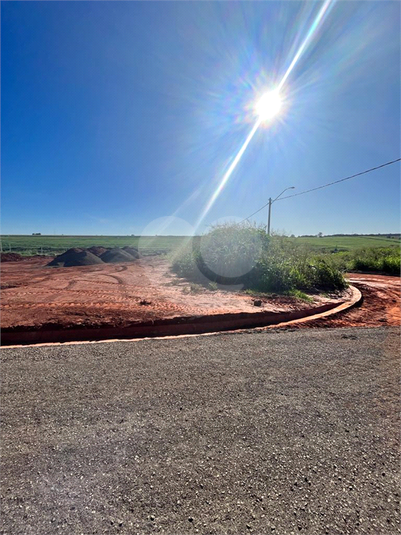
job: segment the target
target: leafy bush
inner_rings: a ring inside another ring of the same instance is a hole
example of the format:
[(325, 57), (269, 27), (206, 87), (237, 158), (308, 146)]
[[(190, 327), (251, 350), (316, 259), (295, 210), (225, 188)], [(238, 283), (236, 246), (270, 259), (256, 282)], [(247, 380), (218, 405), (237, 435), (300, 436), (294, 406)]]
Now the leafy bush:
[(388, 256), (384, 258), (383, 257), (381, 264), (381, 270), (385, 273), (387, 273), (395, 275), (400, 275), (401, 270), (401, 266), (400, 257), (398, 256)]
[(367, 248), (356, 251), (351, 258), (349, 266), (350, 270), (373, 272), (381, 272), (393, 275), (400, 275), (400, 252), (398, 247), (388, 247), (386, 248)]
[(284, 293), (294, 291), (317, 291), (324, 290), (331, 291), (342, 290), (347, 286), (340, 270), (326, 257), (314, 255), (305, 245), (295, 246), (294, 242), (284, 237), (277, 236), (269, 237), (263, 228), (236, 224), (215, 226), (206, 236), (194, 238), (191, 245), (175, 254), (172, 261), (172, 269), (180, 276), (192, 281), (201, 282), (206, 285), (210, 282), (229, 285), (242, 283), (244, 288), (260, 292)]
[(258, 266), (258, 277), (251, 286), (255, 289), (265, 292), (288, 292), (293, 290), (310, 291), (340, 291), (346, 288), (347, 284), (342, 274), (335, 266), (331, 265), (328, 259), (318, 258), (311, 257), (308, 262), (300, 261), (295, 254), (289, 255), (286, 261), (281, 260), (277, 261), (267, 255)]
[(211, 231), (199, 240), (196, 258), (198, 267), (208, 278), (216, 282), (224, 283), (228, 284), (242, 282), (254, 268), (269, 244), (269, 238), (263, 230), (253, 227), (236, 224), (225, 224), (213, 227)]
[(184, 249), (180, 250), (172, 255), (171, 259), (172, 263), (172, 270), (180, 276), (189, 280), (195, 281), (202, 280), (201, 275), (197, 267), (197, 255), (196, 251), (192, 249), (192, 247), (187, 245)]
[(209, 233), (201, 237), (196, 237), (183, 249), (173, 254), (172, 261), (172, 268), (178, 275), (194, 281), (210, 281), (221, 284), (234, 284), (243, 283), (260, 259), (269, 242), (269, 237), (262, 229), (236, 224), (214, 226)]

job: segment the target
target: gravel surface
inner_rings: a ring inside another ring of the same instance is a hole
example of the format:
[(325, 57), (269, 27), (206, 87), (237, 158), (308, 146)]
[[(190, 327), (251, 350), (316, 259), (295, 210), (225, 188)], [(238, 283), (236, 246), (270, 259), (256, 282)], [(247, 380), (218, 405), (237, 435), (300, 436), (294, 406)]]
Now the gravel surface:
[(174, 339), (2, 349), (2, 461), (1, 478), (2, 518), (0, 528), (2, 534), (68, 534), (191, 533), (331, 534), (360, 534), (391, 535), (400, 533), (399, 512), (400, 483), (399, 448), (399, 329), (384, 327), (255, 332)]

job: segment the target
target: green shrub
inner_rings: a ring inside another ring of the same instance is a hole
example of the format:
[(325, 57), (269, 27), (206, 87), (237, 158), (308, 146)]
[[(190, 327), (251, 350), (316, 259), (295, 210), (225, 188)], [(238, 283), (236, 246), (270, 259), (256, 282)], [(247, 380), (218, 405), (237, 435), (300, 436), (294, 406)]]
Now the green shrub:
[(191, 281), (201, 282), (205, 285), (212, 283), (228, 285), (241, 283), (245, 289), (266, 293), (284, 293), (297, 290), (302, 291), (335, 291), (344, 289), (347, 285), (338, 267), (329, 259), (329, 255), (317, 257), (305, 245), (296, 246), (293, 241), (281, 236), (269, 237), (263, 228), (235, 224), (215, 226), (206, 236), (194, 238), (191, 245), (176, 253), (172, 261), (172, 269), (179, 275)]
[(291, 273), (291, 267), (283, 261), (271, 258), (267, 254), (258, 264), (253, 274), (253, 277), (249, 277), (248, 281), (248, 286), (249, 288), (263, 292), (270, 292), (283, 293), (292, 288)]
[(178, 253), (174, 254), (172, 260), (172, 270), (178, 275), (189, 280), (198, 280), (198, 270), (194, 251), (192, 251), (192, 248), (187, 246), (186, 248)]
[(400, 252), (399, 247), (376, 248), (369, 248), (361, 249), (355, 252), (352, 257), (349, 264), (349, 269), (351, 270), (371, 272), (381, 272), (393, 275), (400, 275)]
[(263, 230), (253, 227), (236, 224), (225, 224), (213, 227), (211, 231), (200, 239), (198, 245), (196, 252), (196, 258), (199, 269), (210, 279), (216, 282), (225, 283), (236, 283), (243, 279), (254, 268), (261, 257), (269, 242), (269, 238)]
[(390, 256), (390, 255), (382, 259), (381, 270), (383, 272), (395, 275), (400, 275), (401, 268), (400, 257), (398, 256)]
[(175, 252), (172, 258), (172, 269), (180, 276), (193, 281), (202, 282), (209, 281), (221, 284), (234, 284), (243, 283), (249, 273), (256, 265), (268, 243), (270, 239), (263, 230), (258, 228), (236, 224), (230, 225), (226, 224), (213, 227), (209, 233), (201, 237), (195, 237), (185, 248)]
[(330, 264), (329, 259), (320, 258), (313, 266), (314, 270), (314, 274), (313, 287), (320, 290), (341, 290), (345, 288), (346, 284), (342, 274), (337, 268)]
[(199, 293), (203, 291), (203, 289), (202, 285), (195, 283), (191, 283), (189, 288), (191, 293)]
[(309, 263), (304, 262), (300, 262), (296, 255), (288, 256), (288, 261), (276, 261), (268, 256), (258, 265), (257, 278), (251, 286), (263, 292), (277, 292), (281, 293), (293, 290), (308, 291), (320, 291), (324, 290), (333, 291), (342, 291), (347, 285), (342, 273), (337, 268), (330, 264), (328, 260), (311, 258)]

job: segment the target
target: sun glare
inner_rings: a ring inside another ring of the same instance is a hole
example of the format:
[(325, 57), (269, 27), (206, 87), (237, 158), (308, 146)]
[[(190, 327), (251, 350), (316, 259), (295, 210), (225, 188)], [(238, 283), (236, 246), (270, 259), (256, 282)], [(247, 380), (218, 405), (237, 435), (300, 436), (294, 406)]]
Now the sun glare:
[(229, 180), (237, 165), (259, 127), (264, 123), (268, 125), (273, 118), (278, 116), (288, 104), (286, 99), (283, 99), (280, 93), (292, 71), (304, 52), (310, 44), (314, 35), (337, 0), (324, 0), (324, 3), (301, 45), (295, 55), (281, 80), (274, 90), (266, 91), (255, 104), (252, 103), (250, 108), (246, 108), (256, 115), (256, 120), (254, 126), (233, 160), (229, 168), (224, 175), (222, 179), (210, 198), (199, 218), (196, 224), (196, 229), (198, 229), (213, 205)]
[(260, 99), (257, 103), (255, 107), (255, 111), (257, 115), (261, 121), (265, 121), (271, 119), (277, 115), (278, 115), (281, 110), (282, 106), (282, 100), (278, 91), (274, 90), (265, 93)]

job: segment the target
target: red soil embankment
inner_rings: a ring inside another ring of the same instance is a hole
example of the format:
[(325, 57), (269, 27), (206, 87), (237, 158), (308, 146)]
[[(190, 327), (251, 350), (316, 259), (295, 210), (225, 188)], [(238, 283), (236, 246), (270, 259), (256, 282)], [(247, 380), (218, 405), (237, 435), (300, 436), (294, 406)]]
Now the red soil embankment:
[[(167, 261), (161, 257), (146, 257), (129, 264), (104, 264), (63, 268), (45, 267), (50, 258), (32, 258), (17, 262), (8, 262), (2, 265), (2, 282), (1, 323), (3, 343), (18, 343), (18, 337), (24, 333), (33, 341), (67, 340), (102, 339), (110, 337), (125, 337), (193, 333), (260, 326), (270, 323), (274, 324), (306, 315), (333, 308), (348, 298), (350, 293), (331, 297), (313, 296), (313, 304), (290, 297), (275, 295), (261, 298), (261, 306), (254, 306), (255, 298), (238, 291), (212, 291), (191, 285), (171, 274)], [(333, 318), (327, 317), (296, 325), (297, 328), (313, 326), (326, 327), (390, 325), (400, 325), (400, 279), (396, 277), (350, 274), (349, 278), (351, 283), (358, 287), (364, 295), (362, 306), (344, 312)]]

